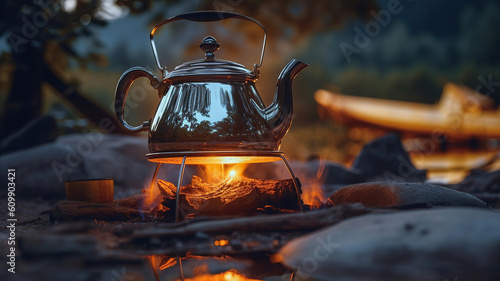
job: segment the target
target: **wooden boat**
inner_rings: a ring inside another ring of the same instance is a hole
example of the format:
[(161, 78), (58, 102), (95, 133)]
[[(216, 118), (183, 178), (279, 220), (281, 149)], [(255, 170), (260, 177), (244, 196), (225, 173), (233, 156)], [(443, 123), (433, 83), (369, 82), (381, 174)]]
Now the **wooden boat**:
[[(429, 182), (452, 183), (458, 183), (474, 169), (481, 169), (492, 171), (500, 169), (500, 110), (495, 108), (495, 102), (490, 98), (480, 94), (464, 86), (449, 83), (444, 86), (442, 97), (437, 104), (426, 104), (361, 97), (350, 96), (319, 90), (315, 93), (315, 99), (319, 106), (319, 113), (349, 127), (349, 135), (357, 136), (353, 140), (359, 142), (366, 142), (387, 132), (398, 132), (402, 137), (403, 143), (409, 152), (413, 164), (419, 169), (426, 169)], [(446, 136), (446, 143), (452, 140), (453, 144), (447, 145), (445, 150), (439, 147), (439, 143), (432, 142), (436, 133)], [(476, 144), (476, 147), (466, 147), (462, 144), (472, 142), (479, 139), (483, 145), (494, 140), (497, 144), (490, 147)], [(420, 150), (430, 143), (432, 149)], [(354, 151), (351, 156), (357, 155), (360, 151)]]
[(396, 131), (412, 132), (417, 134), (430, 135), (438, 131), (451, 138), (464, 139), (474, 138), (479, 139), (500, 139), (500, 110), (496, 109), (494, 101), (490, 98), (464, 86), (448, 83), (444, 88), (442, 97), (438, 103), (432, 105), (409, 102), (350, 96), (334, 93), (324, 90), (318, 90), (315, 94), (315, 99), (319, 105), (321, 112), (325, 112), (330, 117), (341, 123), (365, 125)]
[(419, 153), (410, 153), (410, 157), (413, 164), (419, 169), (423, 169), (427, 170), (427, 176), (429, 181), (439, 183), (457, 183), (461, 181), (469, 174), (471, 170), (478, 169), (489, 171), (495, 171), (500, 169), (500, 151), (458, 151), (454, 152), (435, 152), (431, 154)]

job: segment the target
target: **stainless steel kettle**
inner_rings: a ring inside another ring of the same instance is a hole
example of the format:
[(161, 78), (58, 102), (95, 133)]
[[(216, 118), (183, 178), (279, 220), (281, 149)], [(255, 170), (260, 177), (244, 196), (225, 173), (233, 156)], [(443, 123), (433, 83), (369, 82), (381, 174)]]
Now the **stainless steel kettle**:
[[(282, 71), (278, 78), (274, 100), (266, 109), (254, 85), (259, 75), (259, 68), (262, 64), (267, 34), (265, 28), (255, 19), (234, 13), (213, 11), (203, 11), (184, 14), (172, 17), (157, 24), (150, 33), (150, 39), (157, 65), (162, 72), (162, 80), (143, 67), (134, 67), (126, 71), (121, 77), (116, 88), (115, 103), (115, 114), (123, 129), (134, 133), (149, 129), (149, 149), (152, 154), (175, 153), (231, 151), (278, 151), (281, 141), (291, 125), (293, 109), (292, 96), (292, 82), (296, 75), (309, 65), (296, 60), (289, 62)], [(214, 53), (221, 47), (213, 37), (207, 36), (199, 46), (205, 53), (205, 58), (184, 63), (169, 72), (160, 63), (154, 39), (154, 34), (160, 26), (174, 21), (185, 20), (200, 22), (209, 22), (223, 20), (232, 18), (250, 21), (260, 26), (264, 31), (263, 45), (259, 64), (255, 64), (252, 72), (239, 63), (216, 59)], [(123, 119), (124, 102), (131, 84), (140, 77), (145, 77), (149, 79), (152, 86), (157, 89), (161, 100), (154, 117), (139, 126), (131, 126)]]

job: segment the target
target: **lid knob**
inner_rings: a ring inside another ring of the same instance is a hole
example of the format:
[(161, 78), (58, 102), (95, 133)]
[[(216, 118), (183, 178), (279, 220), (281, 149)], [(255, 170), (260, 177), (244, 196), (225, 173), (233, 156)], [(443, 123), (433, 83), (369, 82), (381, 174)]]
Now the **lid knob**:
[(206, 53), (205, 56), (205, 61), (214, 61), (215, 56), (214, 53), (215, 52), (220, 48), (220, 45), (213, 36), (208, 36), (204, 38), (202, 42), (199, 46), (201, 50), (202, 50)]

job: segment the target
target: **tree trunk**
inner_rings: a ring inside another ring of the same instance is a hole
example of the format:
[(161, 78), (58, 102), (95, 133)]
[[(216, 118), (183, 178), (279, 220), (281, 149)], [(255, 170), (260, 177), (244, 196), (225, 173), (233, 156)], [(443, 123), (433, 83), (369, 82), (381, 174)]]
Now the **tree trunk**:
[(76, 86), (63, 81), (50, 67), (44, 60), (45, 44), (36, 47), (29, 43), (16, 51), (11, 51), (16, 67), (13, 74), (11, 90), (6, 101), (4, 111), (0, 125), (0, 132), (3, 137), (8, 136), (17, 131), (34, 119), (40, 116), (42, 107), (42, 86), (45, 81), (59, 92), (63, 98), (70, 102), (79, 111), (103, 131), (110, 133), (126, 134), (126, 132), (119, 127), (114, 115), (108, 112), (101, 107), (78, 92)]

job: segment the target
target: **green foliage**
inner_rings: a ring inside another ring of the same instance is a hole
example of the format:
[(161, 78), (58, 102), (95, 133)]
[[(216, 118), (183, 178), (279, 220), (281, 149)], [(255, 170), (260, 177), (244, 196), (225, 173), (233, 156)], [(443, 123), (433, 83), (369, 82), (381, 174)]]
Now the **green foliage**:
[(331, 79), (332, 83), (337, 86), (341, 93), (352, 95), (380, 98), (382, 99), (401, 100), (424, 103), (433, 103), (437, 101), (441, 94), (444, 83), (440, 76), (423, 67), (415, 67), (407, 70), (396, 70), (391, 72), (383, 73), (372, 69), (350, 68)]

